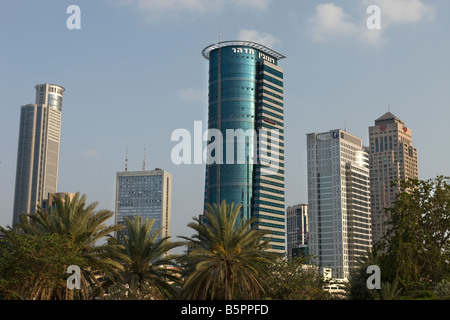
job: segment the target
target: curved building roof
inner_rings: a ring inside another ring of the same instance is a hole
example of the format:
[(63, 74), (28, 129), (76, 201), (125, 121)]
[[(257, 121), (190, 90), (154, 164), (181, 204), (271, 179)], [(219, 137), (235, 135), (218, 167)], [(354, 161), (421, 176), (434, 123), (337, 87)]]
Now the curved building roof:
[(202, 50), (202, 54), (205, 59), (209, 60), (209, 58), (210, 52), (214, 50), (222, 47), (233, 46), (244, 46), (254, 48), (271, 56), (279, 60), (287, 57), (265, 46), (255, 42), (250, 41), (236, 40), (230, 40), (232, 41), (227, 41), (219, 42), (219, 43), (208, 46)]
[(35, 89), (36, 89), (41, 86), (44, 86), (48, 84), (50, 86), (55, 86), (61, 88), (64, 93), (65, 89), (63, 86), (56, 84), (46, 83), (42, 83), (44, 84), (39, 84), (35, 85)]

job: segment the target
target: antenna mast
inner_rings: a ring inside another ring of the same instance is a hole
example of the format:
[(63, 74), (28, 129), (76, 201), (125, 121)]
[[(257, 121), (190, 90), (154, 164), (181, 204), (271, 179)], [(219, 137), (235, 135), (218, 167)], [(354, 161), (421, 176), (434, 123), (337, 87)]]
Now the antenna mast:
[(125, 167), (125, 171), (128, 171), (128, 147), (126, 150), (126, 156)]
[(142, 171), (145, 171), (145, 166), (146, 162), (145, 164), (146, 160), (146, 150), (144, 146), (144, 156), (142, 168)]

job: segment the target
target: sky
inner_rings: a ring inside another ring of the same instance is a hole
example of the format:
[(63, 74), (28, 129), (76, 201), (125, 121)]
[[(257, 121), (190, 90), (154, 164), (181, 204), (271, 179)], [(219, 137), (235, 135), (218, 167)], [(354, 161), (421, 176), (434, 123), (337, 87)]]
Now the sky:
[[(191, 236), (194, 232), (186, 225), (202, 212), (205, 164), (173, 164), (170, 154), (177, 142), (171, 141), (171, 133), (180, 128), (193, 132), (194, 121), (202, 121), (205, 131), (207, 127), (208, 62), (200, 55), (203, 48), (222, 40), (248, 40), (266, 45), (288, 57), (279, 62), (284, 74), (286, 206), (307, 202), (306, 159), (306, 134), (341, 128), (359, 137), (368, 145), (368, 128), (389, 109), (412, 130), (413, 145), (418, 149), (420, 179), (429, 179), (439, 175), (450, 176), (449, 122), (450, 118), (450, 2), (446, 0), (350, 0), (346, 1), (288, 0), (152, 0), (42, 1), (20, 0), (0, 2), (0, 224), (5, 227), (12, 223), (20, 106), (35, 102), (35, 84), (48, 83), (59, 84), (65, 88), (63, 102), (58, 191), (86, 194), (88, 203), (98, 202), (98, 208), (114, 210), (116, 172), (124, 170), (127, 148), (129, 170), (141, 170), (145, 149), (147, 169), (162, 168), (173, 175), (171, 236)], [(380, 29), (370, 30), (366, 23), (373, 13), (366, 13), (370, 4), (380, 7)], [(72, 4), (80, 8), (80, 29), (69, 29), (66, 24), (74, 12), (66, 10)]]

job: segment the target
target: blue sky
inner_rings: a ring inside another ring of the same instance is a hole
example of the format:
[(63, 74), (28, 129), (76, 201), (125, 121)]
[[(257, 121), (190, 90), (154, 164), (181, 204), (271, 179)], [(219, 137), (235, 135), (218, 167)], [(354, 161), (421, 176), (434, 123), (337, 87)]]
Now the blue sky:
[[(203, 48), (218, 41), (219, 30), (223, 40), (251, 40), (267, 45), (288, 57), (278, 64), (284, 68), (285, 98), (286, 205), (307, 202), (306, 175), (306, 134), (345, 127), (368, 144), (368, 127), (389, 109), (412, 129), (413, 143), (419, 153), (419, 178), (428, 179), (440, 174), (450, 176), (449, 120), (450, 116), (450, 2), (446, 0), (356, 0), (352, 1), (184, 0), (5, 1), (0, 4), (0, 226), (11, 225), (12, 217), (20, 106), (35, 102), (35, 84), (48, 82), (64, 86), (59, 182), (59, 191), (86, 193), (89, 202), (99, 201), (99, 208), (114, 210), (115, 172), (124, 170), (125, 152), (129, 149), (129, 170), (140, 170), (145, 146), (147, 158), (146, 169), (161, 168), (173, 174), (172, 235), (192, 235), (187, 225), (203, 208), (204, 165), (173, 165), (169, 154), (176, 143), (171, 141), (171, 133), (178, 128), (193, 130), (195, 120), (203, 120), (206, 130), (208, 62), (200, 55)], [(66, 8), (73, 3), (81, 8), (81, 30), (68, 30)], [(367, 30), (367, 6), (377, 4), (381, 9), (381, 30)]]

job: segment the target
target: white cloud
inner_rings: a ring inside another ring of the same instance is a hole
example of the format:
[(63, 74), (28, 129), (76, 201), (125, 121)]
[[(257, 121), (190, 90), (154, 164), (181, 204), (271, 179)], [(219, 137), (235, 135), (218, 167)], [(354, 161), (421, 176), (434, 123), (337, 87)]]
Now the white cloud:
[[(378, 46), (384, 43), (385, 40), (383, 36), (390, 27), (396, 24), (416, 23), (423, 20), (432, 19), (434, 12), (433, 7), (426, 5), (421, 0), (361, 0), (360, 4), (362, 16), (355, 19), (345, 12), (343, 8), (332, 3), (322, 4), (317, 5), (314, 15), (309, 18), (307, 28), (311, 37), (314, 42), (326, 42), (332, 40), (352, 39), (362, 43)], [(374, 4), (379, 6), (381, 10), (381, 30), (369, 30), (366, 24), (366, 20), (369, 16), (366, 12), (367, 7)]]
[(272, 1), (270, 0), (233, 0), (230, 2), (239, 7), (254, 9), (263, 11), (268, 9)]
[(178, 95), (180, 99), (186, 102), (203, 102), (207, 101), (207, 96), (208, 94), (206, 90), (202, 90), (191, 88), (186, 88), (178, 91)]
[(315, 14), (308, 21), (311, 34), (314, 41), (321, 42), (326, 40), (331, 37), (342, 36), (355, 36), (359, 31), (358, 27), (351, 21), (349, 15), (344, 12), (343, 8), (339, 7), (332, 3), (327, 4), (319, 4), (316, 8)]
[(236, 40), (243, 40), (252, 41), (266, 46), (270, 48), (272, 48), (277, 44), (281, 43), (281, 41), (272, 35), (268, 33), (264, 32), (261, 32), (254, 30), (241, 29), (238, 35), (238, 39)]
[(130, 6), (135, 8), (139, 13), (143, 14), (147, 21), (152, 22), (159, 22), (167, 20), (167, 18), (175, 18), (187, 15), (202, 15), (212, 13), (220, 13), (228, 7), (246, 8), (256, 10), (267, 10), (272, 0), (249, 0), (245, 1), (239, 0), (159, 0), (114, 0), (117, 4)]
[(388, 24), (403, 23), (414, 23), (419, 22), (425, 20), (430, 20), (434, 18), (434, 9), (432, 6), (424, 4), (422, 1), (418, 0), (364, 0), (360, 3), (364, 6), (368, 6), (373, 4), (378, 5), (381, 9), (382, 16), (382, 20), (386, 26)]

